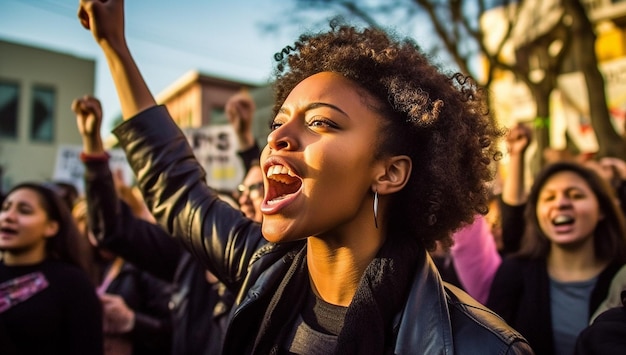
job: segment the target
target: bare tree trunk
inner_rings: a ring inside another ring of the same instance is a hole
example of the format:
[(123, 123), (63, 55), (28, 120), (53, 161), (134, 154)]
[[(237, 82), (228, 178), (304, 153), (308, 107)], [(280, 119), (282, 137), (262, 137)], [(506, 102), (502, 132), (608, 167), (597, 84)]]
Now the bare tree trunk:
[(548, 85), (536, 85), (532, 90), (536, 104), (536, 117), (534, 123), (534, 135), (537, 146), (536, 154), (532, 160), (530, 169), (533, 176), (536, 175), (543, 166), (545, 162), (544, 156), (543, 154), (546, 148), (550, 147), (550, 103), (549, 98), (553, 88)]
[(598, 142), (598, 157), (611, 156), (626, 159), (626, 142), (616, 131), (611, 121), (607, 103), (604, 79), (599, 69), (595, 49), (596, 34), (584, 8), (579, 0), (562, 0), (564, 9), (571, 18), (571, 35), (573, 39), (571, 45), (571, 54), (575, 61), (576, 66), (580, 69), (584, 76), (587, 87), (590, 119)]

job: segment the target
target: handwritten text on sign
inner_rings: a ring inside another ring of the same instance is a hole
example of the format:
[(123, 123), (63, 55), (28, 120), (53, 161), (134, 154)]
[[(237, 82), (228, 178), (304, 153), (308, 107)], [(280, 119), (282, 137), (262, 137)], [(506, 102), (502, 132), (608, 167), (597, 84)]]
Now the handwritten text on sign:
[(244, 174), (244, 169), (240, 159), (237, 153), (237, 145), (235, 133), (231, 125), (217, 125), (198, 128), (187, 128), (183, 130), (193, 150), (196, 157), (206, 172), (206, 179), (208, 185), (219, 190), (235, 190), (238, 184), (243, 180)]

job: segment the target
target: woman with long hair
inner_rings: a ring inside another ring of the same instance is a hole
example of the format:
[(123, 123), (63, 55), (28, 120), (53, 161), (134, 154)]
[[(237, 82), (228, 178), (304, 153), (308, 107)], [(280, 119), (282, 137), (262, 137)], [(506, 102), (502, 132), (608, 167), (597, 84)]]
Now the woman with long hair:
[(3, 353), (34, 354), (101, 354), (103, 350), (102, 325), (102, 309), (93, 286), (81, 264), (79, 252), (80, 235), (68, 207), (53, 190), (36, 183), (23, 183), (14, 187), (7, 193), (0, 210), (0, 250), (2, 257), (0, 264), (0, 341)]
[(500, 266), (493, 281), (487, 305), (527, 338), (534, 350), (542, 354), (573, 354), (576, 339), (580, 331), (588, 325), (590, 317), (607, 296), (610, 283), (615, 274), (626, 261), (626, 224), (615, 195), (608, 183), (593, 171), (575, 162), (560, 162), (549, 165), (536, 177), (528, 197), (525, 213), (526, 227), (519, 252), (505, 259)]

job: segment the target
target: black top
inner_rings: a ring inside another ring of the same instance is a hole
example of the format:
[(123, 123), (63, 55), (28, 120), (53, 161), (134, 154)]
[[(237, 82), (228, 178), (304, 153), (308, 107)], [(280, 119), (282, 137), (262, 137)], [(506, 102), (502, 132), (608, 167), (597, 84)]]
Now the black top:
[(575, 353), (577, 355), (591, 355), (598, 354), (611, 355), (626, 354), (626, 290), (621, 292), (623, 306), (619, 307), (610, 308), (599, 315), (592, 324), (580, 333)]
[[(101, 305), (94, 288), (84, 272), (78, 268), (62, 262), (49, 260), (38, 264), (26, 266), (7, 266), (0, 261), (0, 296), (5, 300), (10, 297), (12, 305), (8, 309), (0, 310), (0, 354), (60, 354), (64, 355), (79, 354), (83, 355), (102, 354), (103, 350), (102, 320)], [(22, 276), (20, 286), (9, 287), (14, 279)]]
[[(486, 306), (498, 314), (511, 326), (523, 335), (537, 354), (555, 354), (550, 299), (550, 282), (545, 259), (529, 259), (515, 256), (505, 258), (497, 271), (492, 284)], [(607, 266), (599, 275), (589, 301), (588, 315), (593, 314), (600, 304), (607, 296), (611, 281), (622, 265), (613, 263)]]

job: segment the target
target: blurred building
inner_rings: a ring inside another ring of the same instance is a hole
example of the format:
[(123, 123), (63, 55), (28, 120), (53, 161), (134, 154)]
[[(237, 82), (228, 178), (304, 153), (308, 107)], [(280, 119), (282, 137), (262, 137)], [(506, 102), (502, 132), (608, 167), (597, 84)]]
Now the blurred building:
[(233, 191), (242, 180), (245, 174), (245, 169), (237, 154), (239, 147), (235, 134), (224, 112), (225, 105), (229, 98), (238, 92), (245, 91), (252, 97), (257, 108), (253, 121), (253, 132), (259, 144), (263, 144), (269, 129), (269, 113), (272, 101), (269, 86), (261, 86), (249, 83), (228, 80), (201, 73), (192, 69), (156, 96), (157, 102), (166, 106), (174, 120), (186, 135), (198, 160), (205, 170), (207, 182), (212, 187), (225, 192)]
[(242, 90), (250, 90), (258, 85), (233, 81), (201, 73), (192, 69), (156, 96), (157, 102), (165, 105), (176, 123), (182, 128), (191, 127), (195, 128), (215, 124), (227, 123), (224, 116), (224, 107), (227, 100), (236, 93)]
[[(83, 144), (75, 126), (75, 118), (70, 109), (72, 100), (87, 93), (93, 93), (95, 85), (95, 60), (12, 42), (0, 40), (0, 192), (5, 191), (17, 183), (28, 180), (35, 181), (49, 181), (59, 172), (58, 155), (72, 154), (62, 159), (72, 163), (66, 168), (72, 172), (60, 174), (71, 183), (82, 179), (82, 164), (76, 164), (76, 146)], [(257, 105), (253, 127), (254, 133), (262, 145), (269, 130), (269, 121), (272, 98), (268, 86), (225, 79), (191, 70), (156, 96), (157, 102), (166, 106), (179, 126), (185, 130), (230, 126), (224, 114), (224, 106), (229, 97), (242, 90), (248, 91)], [(106, 137), (109, 148), (114, 144), (113, 137)]]
[(1, 187), (3, 191), (15, 184), (26, 180), (41, 181), (50, 180), (54, 169), (58, 146), (65, 144), (81, 144), (81, 139), (75, 127), (75, 119), (69, 108), (73, 99), (86, 93), (94, 93), (95, 73), (95, 60), (0, 40), (0, 166), (2, 170)]

